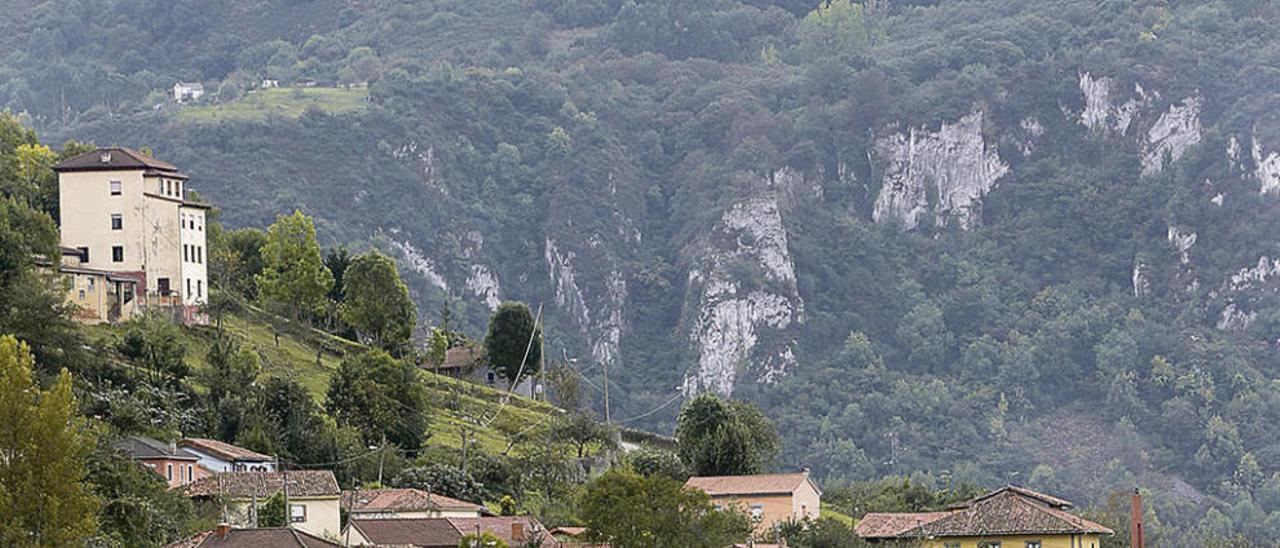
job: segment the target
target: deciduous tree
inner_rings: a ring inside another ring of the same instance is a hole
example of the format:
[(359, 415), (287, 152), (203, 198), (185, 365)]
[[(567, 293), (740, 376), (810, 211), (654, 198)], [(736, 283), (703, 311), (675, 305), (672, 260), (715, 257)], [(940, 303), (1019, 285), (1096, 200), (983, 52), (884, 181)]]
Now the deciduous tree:
[(416, 321), (416, 307), (392, 260), (376, 250), (356, 257), (345, 271), (343, 278), (343, 293), (345, 300), (342, 306), (343, 319), (358, 332), (362, 339), (395, 355), (401, 355), (411, 347), (411, 337)]
[(678, 455), (694, 475), (708, 476), (723, 475), (741, 475), (761, 473), (772, 460), (779, 449), (779, 439), (776, 429), (758, 409), (749, 403), (723, 400), (713, 394), (703, 394), (686, 404), (678, 417), (675, 431)]
[(291, 215), (278, 217), (268, 230), (266, 240), (261, 249), (264, 270), (257, 278), (260, 294), (263, 299), (287, 310), (296, 320), (315, 313), (323, 307), (326, 296), (333, 284), (333, 277), (323, 263), (313, 221), (298, 210)]
[(718, 510), (704, 492), (683, 487), (681, 483), (662, 475), (643, 476), (634, 472), (614, 469), (606, 473), (589, 484), (581, 500), (580, 513), (591, 539), (619, 548), (644, 548), (656, 546), (677, 546), (693, 548), (718, 548), (745, 541), (751, 532), (749, 518), (734, 506)]
[(491, 317), (485, 342), (486, 352), (491, 365), (500, 375), (514, 385), (526, 376), (535, 374), (540, 370), (542, 362), (541, 349), (541, 330), (528, 306), (523, 303), (509, 301), (501, 304)]

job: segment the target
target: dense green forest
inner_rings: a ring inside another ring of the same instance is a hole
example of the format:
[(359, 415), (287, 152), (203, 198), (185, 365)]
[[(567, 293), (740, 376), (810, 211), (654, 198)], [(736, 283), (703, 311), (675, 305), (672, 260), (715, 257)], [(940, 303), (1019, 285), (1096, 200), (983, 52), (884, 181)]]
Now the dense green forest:
[[(313, 217), (321, 243), (380, 250), (398, 260), (426, 335), (446, 304), (460, 330), (479, 339), (497, 302), (519, 299), (547, 311), (547, 360), (567, 358), (597, 385), (609, 367), (611, 415), (623, 424), (670, 431), (682, 396), (708, 390), (755, 402), (780, 428), (779, 468), (812, 467), (829, 486), (902, 475), (938, 491), (959, 484), (1026, 483), (1096, 507), (1137, 484), (1150, 491), (1161, 546), (1195, 546), (1236, 533), (1264, 546), (1280, 540), (1280, 279), (1280, 39), (1280, 6), (1274, 0), (949, 0), (728, 0), (338, 1), (2, 0), (0, 103), (49, 140), (147, 146), (193, 175), (192, 185), (219, 205), (228, 227), (265, 226), (296, 207)], [(202, 81), (209, 93), (194, 104), (176, 106), (166, 92), (177, 80)], [(585, 403), (603, 413), (602, 393), (587, 385)], [(265, 78), (279, 80), (282, 90), (255, 90)]]

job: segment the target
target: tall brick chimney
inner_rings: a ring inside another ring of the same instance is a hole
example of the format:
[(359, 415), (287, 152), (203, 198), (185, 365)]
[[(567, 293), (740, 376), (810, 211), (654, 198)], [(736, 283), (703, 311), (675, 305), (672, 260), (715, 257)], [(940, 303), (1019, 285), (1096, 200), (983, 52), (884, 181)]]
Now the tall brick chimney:
[(525, 540), (524, 524), (519, 521), (513, 521), (511, 524), (511, 537), (513, 541), (520, 542)]
[(215, 532), (217, 538), (222, 539), (227, 537), (231, 530), (231, 524), (224, 522), (217, 524)]
[(1143, 520), (1142, 499), (1139, 490), (1135, 487), (1131, 501), (1131, 512), (1130, 535), (1131, 537), (1130, 548), (1145, 548), (1145, 533)]

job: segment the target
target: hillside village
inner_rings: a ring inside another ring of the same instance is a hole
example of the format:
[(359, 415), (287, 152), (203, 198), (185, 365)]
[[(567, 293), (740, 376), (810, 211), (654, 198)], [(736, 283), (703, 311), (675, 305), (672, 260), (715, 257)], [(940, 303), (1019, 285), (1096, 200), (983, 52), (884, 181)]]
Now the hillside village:
[[(983, 494), (975, 485), (943, 493), (929, 512), (887, 513), (871, 507), (853, 518), (823, 501), (823, 490), (809, 472), (770, 473), (778, 439), (771, 426), (751, 405), (707, 395), (687, 401), (674, 439), (624, 428), (574, 408), (584, 377), (567, 362), (545, 372), (541, 318), (521, 303), (504, 303), (495, 313), (483, 342), (449, 330), (447, 314), (419, 346), (412, 325), (417, 319), (393, 263), (374, 251), (353, 257), (342, 249), (322, 258), (308, 219), (299, 213), (281, 217), (267, 232), (225, 231), (217, 224), (217, 205), (200, 201), (182, 169), (142, 151), (113, 146), (71, 154), (49, 167), (56, 176), (59, 262), (36, 254), (33, 266), (63, 288), (66, 318), (101, 332), (125, 334), (119, 351), (153, 367), (161, 383), (205, 383), (206, 398), (221, 398), (219, 412), (255, 379), (259, 356), (240, 344), (228, 318), (263, 305), (255, 314), (273, 317), (271, 346), (304, 330), (351, 339), (343, 349), (321, 342), (314, 360), (323, 368), (325, 352), (345, 354), (324, 396), (326, 410), (369, 444), (316, 457), (303, 456), (319, 439), (288, 440), (317, 433), (289, 431), (314, 400), (292, 380), (267, 381), (284, 399), (282, 432), (244, 430), (231, 437), (221, 425), (196, 438), (168, 427), (111, 427), (100, 439), (108, 451), (126, 459), (161, 491), (190, 502), (191, 517), (177, 528), (148, 531), (133, 540), (179, 547), (216, 546), (546, 546), (650, 546), (657, 537), (674, 546), (853, 546), (881, 544), (959, 548), (1003, 546), (1097, 548), (1116, 531), (1070, 512), (1071, 502), (1019, 487), (1005, 487)], [(470, 415), (457, 444), (435, 445), (435, 421), (416, 384), (452, 383), (453, 396), (491, 392), (498, 406), (486, 420)], [(495, 456), (472, 439), (513, 402), (527, 399), (544, 402), (541, 418), (516, 421), (502, 456), (528, 441), (525, 435), (542, 430), (531, 441), (556, 451), (517, 457), (515, 470), (493, 470)], [(204, 366), (213, 376), (186, 374), (184, 331), (215, 337)], [(260, 254), (261, 270), (252, 277), (260, 296), (255, 305), (230, 278), (250, 259), (244, 252)], [(320, 305), (337, 291), (343, 301), (336, 314)], [(639, 503), (633, 523), (617, 514), (621, 508)], [(1135, 509), (1130, 529), (1140, 536), (1142, 512)], [(644, 508), (657, 497), (671, 508)], [(22, 361), (26, 346), (9, 347)]]
[(1280, 545), (1280, 77), (1280, 0), (218, 0), (0, 0), (0, 418), (0, 546), (93, 548), (187, 546), (405, 546), (1103, 548), (1237, 548)]

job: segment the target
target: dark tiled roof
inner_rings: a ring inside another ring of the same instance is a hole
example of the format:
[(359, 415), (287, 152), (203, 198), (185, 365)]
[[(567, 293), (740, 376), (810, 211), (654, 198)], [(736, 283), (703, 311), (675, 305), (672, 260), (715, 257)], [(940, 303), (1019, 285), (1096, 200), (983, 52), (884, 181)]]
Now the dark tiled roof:
[(178, 168), (170, 163), (152, 158), (134, 149), (117, 147), (115, 148), (103, 148), (66, 159), (55, 166), (54, 170), (58, 172), (119, 170), (139, 170), (152, 171), (157, 175), (181, 178), (186, 177), (178, 172)]
[(224, 537), (219, 537), (215, 530), (205, 531), (185, 540), (171, 544), (166, 548), (200, 548), (207, 547), (230, 548), (331, 548), (340, 546), (339, 544), (299, 530), (288, 528), (260, 528), (258, 529), (233, 529)]
[(343, 504), (354, 511), (400, 511), (459, 510), (480, 512), (485, 508), (480, 505), (416, 489), (399, 488), (342, 492)]
[(202, 438), (185, 438), (178, 441), (177, 445), (181, 447), (187, 447), (204, 452), (229, 461), (241, 461), (264, 462), (274, 461), (273, 457), (259, 453), (217, 440)]
[(140, 436), (130, 436), (113, 442), (112, 446), (135, 459), (165, 459), (198, 460), (198, 457), (180, 449), (171, 451), (168, 444), (154, 439)]
[(517, 541), (513, 538), (513, 524), (520, 524), (526, 539), (542, 534), (544, 548), (560, 548), (561, 544), (549, 535), (546, 530), (535, 518), (526, 516), (509, 517), (453, 518), (383, 519), (355, 519), (350, 522), (367, 540), (376, 545), (455, 548), (463, 536), (480, 531), (491, 533), (512, 546), (520, 546), (525, 540)]
[(287, 475), (289, 497), (318, 497), (329, 496), (338, 497), (340, 493), (339, 487), (332, 472), (327, 470), (300, 470), (285, 472), (229, 472), (217, 474), (200, 479), (184, 487), (184, 493), (189, 497), (225, 496), (238, 499), (256, 496), (260, 499), (265, 499), (280, 491)]
[(977, 498), (958, 508), (945, 512), (906, 514), (867, 514), (855, 529), (862, 538), (920, 538), (925, 536), (944, 537), (965, 537), (1027, 534), (1033, 535), (1097, 534), (1110, 536), (1114, 532), (1102, 525), (1078, 517), (1064, 510), (1071, 503), (1059, 498), (1016, 487), (1006, 487)]
[(429, 363), (428, 366), (432, 369), (466, 369), (481, 362), (484, 358), (484, 351), (482, 347), (471, 345), (451, 347), (447, 349), (443, 363)]
[(443, 547), (452, 548), (458, 546), (463, 535), (451, 524), (443, 518), (434, 518), (430, 519), (376, 519), (372, 520), (356, 519), (349, 523), (353, 527), (366, 539), (376, 545), (428, 547)]
[[(789, 494), (794, 492), (804, 483), (809, 480), (807, 474), (802, 472), (787, 474), (773, 474), (738, 476), (722, 476), (692, 477), (687, 480), (685, 486), (702, 490), (712, 496), (779, 494)], [(814, 485), (816, 491), (818, 486)]]

